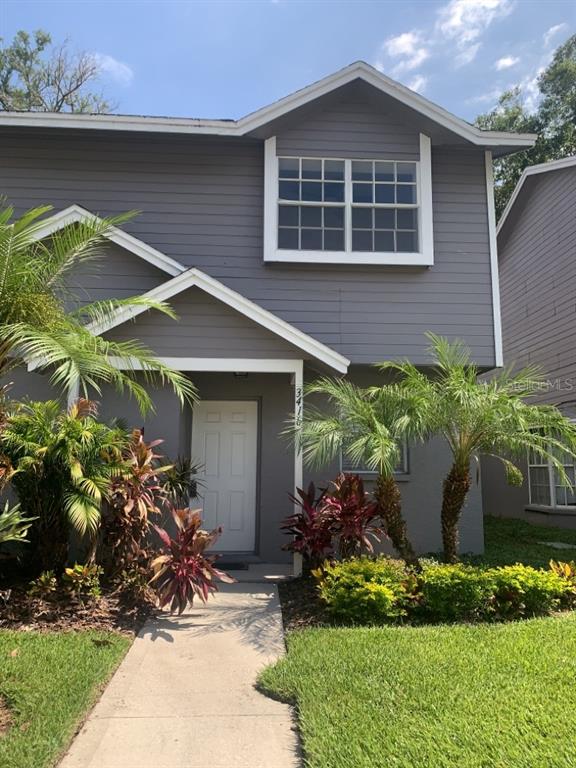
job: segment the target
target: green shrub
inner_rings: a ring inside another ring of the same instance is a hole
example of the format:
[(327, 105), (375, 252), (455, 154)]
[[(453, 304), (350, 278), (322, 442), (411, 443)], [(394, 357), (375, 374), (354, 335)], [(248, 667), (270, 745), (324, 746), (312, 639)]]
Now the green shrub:
[(48, 600), (56, 594), (58, 586), (57, 580), (54, 571), (48, 570), (50, 571), (44, 571), (34, 580), (30, 582), (28, 589), (28, 593), (30, 597), (44, 600)]
[(490, 573), (494, 584), (494, 611), (500, 618), (510, 618), (550, 613), (559, 608), (562, 602), (572, 591), (570, 583), (554, 570), (538, 570), (530, 566), (515, 565), (491, 569)]
[(331, 614), (345, 621), (355, 623), (381, 623), (404, 616), (412, 600), (416, 584), (415, 578), (406, 568), (404, 562), (384, 557), (373, 559), (366, 557), (360, 557), (332, 564), (326, 564), (314, 574), (318, 577), (319, 593)]
[(66, 588), (74, 597), (81, 598), (87, 597), (94, 598), (101, 596), (100, 578), (102, 574), (102, 567), (92, 564), (81, 565), (76, 563), (73, 567), (66, 568), (62, 577), (62, 581)]
[(420, 586), (420, 610), (430, 619), (440, 621), (472, 620), (487, 616), (491, 611), (492, 598), (494, 590), (494, 582), (491, 571), (462, 564), (450, 564), (426, 563), (419, 578)]
[(573, 607), (576, 601), (576, 565), (552, 562), (549, 571), (519, 564), (495, 568), (488, 568), (463, 564), (444, 564), (431, 560), (421, 560), (421, 573), (415, 574), (402, 562), (385, 557), (375, 558), (361, 557), (326, 565), (313, 573), (318, 579), (319, 593), (332, 615), (343, 621), (361, 624), (385, 623), (403, 617), (447, 622), (521, 618), (527, 616), (548, 614), (560, 608)]

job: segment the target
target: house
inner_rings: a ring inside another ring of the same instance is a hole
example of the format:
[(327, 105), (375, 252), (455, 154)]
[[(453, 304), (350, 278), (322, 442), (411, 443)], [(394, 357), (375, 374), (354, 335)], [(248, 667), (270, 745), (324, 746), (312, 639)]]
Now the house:
[[(542, 371), (545, 381), (541, 389), (534, 393), (533, 402), (555, 404), (570, 418), (576, 417), (576, 298), (576, 156), (526, 168), (523, 173), (498, 224), (497, 233), (501, 296), (504, 363), (515, 367), (536, 366)], [(522, 518), (534, 523), (564, 527), (576, 527), (576, 495), (558, 482), (552, 466), (534, 457), (527, 457), (521, 466), (524, 477), (522, 488), (509, 487), (491, 460), (485, 462), (483, 468), (484, 507), (489, 514)], [(567, 475), (574, 479), (574, 465), (566, 464)]]
[[(155, 389), (156, 414), (145, 423), (148, 437), (163, 437), (168, 455), (191, 455), (205, 464), (203, 505), (206, 522), (225, 526), (220, 549), (273, 561), (287, 558), (278, 524), (291, 509), (286, 493), (312, 478), (323, 483), (336, 475), (339, 466), (308, 472), (294, 447), (278, 436), (290, 414), (303, 410), (302, 383), (320, 374), (346, 375), (359, 384), (377, 381), (374, 362), (401, 357), (425, 368), (430, 362), (424, 335), (427, 330), (466, 340), (483, 371), (502, 363), (491, 159), (533, 145), (534, 136), (481, 131), (360, 61), (237, 121), (134, 116), (0, 113), (0, 175), (2, 191), (19, 210), (50, 202), (57, 212), (47, 220), (43, 235), (84, 217), (139, 210), (141, 214), (111, 235), (108, 254), (97, 274), (78, 271), (76, 282), (90, 298), (142, 294), (170, 300), (180, 321), (137, 309), (119, 312), (113, 325), (92, 329), (115, 339), (141, 338), (168, 364), (191, 375), (202, 397), (192, 413), (182, 412), (169, 389)], [(442, 478), (450, 461), (446, 446), (437, 443), (408, 447), (398, 470), (411, 537), (420, 552), (440, 549), (439, 515)], [(477, 487), (471, 495), (462, 523), (462, 550), (480, 552), (483, 546), (481, 497)], [(104, 392), (101, 412), (142, 423), (134, 404), (111, 392)], [(30, 370), (17, 376), (15, 392), (35, 397), (49, 396), (45, 377)]]

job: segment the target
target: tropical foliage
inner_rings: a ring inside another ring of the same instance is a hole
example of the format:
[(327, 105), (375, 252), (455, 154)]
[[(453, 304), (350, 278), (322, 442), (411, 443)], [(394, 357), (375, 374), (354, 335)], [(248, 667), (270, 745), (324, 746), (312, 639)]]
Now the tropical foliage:
[(290, 540), (283, 549), (301, 554), (305, 570), (318, 567), (327, 555), (332, 553), (332, 535), (322, 514), (325, 490), (318, 491), (312, 481), (306, 490), (298, 488), (295, 495), (289, 494), (290, 500), (298, 509), (284, 520), (281, 526), (281, 530), (292, 538)]
[(12, 483), (23, 509), (35, 519), (31, 531), (42, 568), (61, 570), (67, 559), (70, 529), (93, 540), (100, 524), (102, 503), (109, 493), (112, 480), (123, 467), (123, 453), (128, 438), (121, 429), (110, 427), (98, 421), (95, 405), (88, 400), (79, 400), (67, 410), (62, 410), (59, 401), (35, 402), (24, 404), (11, 418), (0, 435), (0, 447), (16, 469)]
[(147, 347), (137, 341), (111, 341), (91, 332), (88, 323), (104, 324), (119, 307), (142, 306), (176, 317), (168, 305), (138, 296), (123, 300), (113, 299), (86, 304), (73, 292), (70, 275), (77, 266), (93, 262), (104, 254), (104, 244), (111, 227), (123, 224), (132, 217), (131, 213), (104, 219), (93, 219), (68, 226), (46, 237), (40, 237), (45, 224), (43, 216), (51, 210), (50, 206), (37, 207), (16, 218), (11, 206), (0, 207), (0, 378), (23, 361), (49, 373), (52, 383), (70, 392), (78, 390), (86, 397), (90, 389), (99, 394), (106, 383), (134, 397), (143, 412), (152, 408), (152, 401), (146, 385), (157, 383), (170, 384), (181, 401), (195, 399), (195, 388), (186, 376), (162, 364)]
[(296, 439), (301, 445), (305, 462), (312, 466), (324, 466), (339, 459), (341, 454), (348, 458), (353, 465), (361, 463), (377, 473), (375, 495), (385, 531), (398, 553), (408, 562), (415, 563), (417, 558), (408, 536), (406, 524), (402, 515), (400, 491), (394, 474), (406, 439), (420, 438), (425, 429), (420, 402), (407, 390), (388, 383), (375, 387), (360, 387), (349, 381), (324, 377), (307, 386), (306, 395), (325, 398), (327, 407), (307, 406), (296, 433)]
[(389, 362), (379, 365), (383, 372), (393, 372), (400, 377), (399, 388), (417, 404), (424, 433), (441, 435), (446, 441), (452, 454), (452, 465), (443, 485), (441, 517), (444, 554), (447, 562), (454, 562), (458, 555), (458, 528), (461, 515), (472, 482), (471, 464), (483, 455), (490, 455), (500, 460), (511, 484), (520, 484), (523, 478), (517, 464), (530, 452), (553, 465), (560, 482), (570, 485), (564, 467), (565, 456), (576, 457), (576, 428), (555, 406), (530, 404), (530, 399), (539, 391), (542, 380), (538, 370), (531, 369), (515, 372), (507, 369), (485, 380), (480, 380), (480, 369), (472, 362), (469, 349), (460, 341), (452, 341), (429, 332), (430, 350), (435, 375), (429, 376), (408, 362), (400, 363)]
[(130, 571), (147, 563), (149, 556), (145, 546), (145, 539), (149, 529), (151, 516), (158, 516), (167, 498), (161, 485), (163, 474), (170, 469), (169, 465), (161, 466), (162, 456), (154, 451), (163, 440), (145, 442), (143, 430), (134, 429), (122, 452), (122, 463), (116, 474), (112, 477), (103, 512), (103, 538), (101, 550), (101, 556), (109, 576), (114, 576), (124, 571)]
[(35, 518), (26, 517), (21, 510), (19, 504), (11, 506), (8, 501), (4, 504), (4, 509), (0, 513), (0, 544), (11, 542), (27, 542), (26, 536)]
[(186, 508), (173, 510), (173, 517), (177, 529), (176, 538), (172, 538), (165, 529), (154, 526), (166, 551), (152, 562), (154, 573), (151, 584), (158, 594), (160, 608), (170, 604), (171, 610), (180, 614), (197, 598), (206, 603), (209, 596), (217, 591), (216, 580), (233, 583), (234, 579), (214, 566), (216, 556), (204, 554), (211, 548), (223, 531), (220, 527), (208, 532), (201, 529), (202, 523), (199, 511)]

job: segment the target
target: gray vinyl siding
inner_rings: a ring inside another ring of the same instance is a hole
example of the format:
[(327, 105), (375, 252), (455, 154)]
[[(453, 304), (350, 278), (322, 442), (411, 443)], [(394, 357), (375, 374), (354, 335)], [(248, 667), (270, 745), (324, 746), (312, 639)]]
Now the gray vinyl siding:
[(99, 301), (113, 298), (124, 299), (143, 294), (167, 280), (170, 276), (160, 269), (109, 241), (102, 250), (101, 255), (93, 261), (85, 262), (72, 271), (67, 281), (71, 302), (82, 303), (89, 301)]
[(513, 218), (507, 221), (499, 239), (499, 250), (504, 359), (507, 364), (540, 366), (552, 387), (538, 394), (536, 400), (561, 404), (576, 400), (576, 352), (574, 342), (576, 331), (576, 167), (543, 173), (529, 180), (529, 188), (516, 204)]
[(275, 334), (197, 288), (191, 288), (174, 297), (170, 303), (178, 317), (177, 321), (153, 309), (141, 314), (132, 322), (124, 323), (104, 335), (111, 340), (122, 341), (138, 338), (159, 356), (182, 357), (263, 358), (302, 359), (307, 357), (306, 353), (286, 342)]
[[(499, 235), (498, 240), (504, 363), (520, 368), (529, 365), (539, 366), (549, 384), (534, 395), (533, 402), (557, 404), (569, 416), (573, 415), (576, 392), (576, 167), (529, 176)], [(562, 508), (530, 507), (526, 459), (519, 464), (526, 478), (521, 487), (508, 487), (502, 468), (493, 460), (483, 458), (482, 465), (484, 512), (496, 516), (521, 518), (536, 524), (575, 528), (576, 524), (575, 512)]]
[(277, 136), (277, 151), (279, 155), (323, 157), (359, 158), (419, 160), (419, 131), (413, 126), (406, 126), (394, 112), (376, 110), (359, 95), (355, 98), (351, 98), (327, 108)]
[[(92, 133), (6, 131), (0, 142), (0, 188), (20, 210), (49, 202), (59, 209), (75, 203), (103, 216), (136, 208), (142, 213), (124, 227), (127, 231), (187, 266), (195, 266), (359, 364), (406, 356), (419, 365), (427, 362), (425, 330), (464, 338), (471, 346), (475, 360), (486, 368), (495, 365), (484, 154), (480, 149), (432, 145), (435, 263), (432, 268), (410, 267), (264, 264), (263, 257), (263, 144), (261, 140)], [(307, 154), (320, 151), (319, 136), (326, 130), (326, 153), (415, 158), (418, 148), (416, 131), (370, 102), (361, 109), (355, 101), (330, 106), (331, 112), (308, 115), (301, 125), (284, 126), (278, 146)]]

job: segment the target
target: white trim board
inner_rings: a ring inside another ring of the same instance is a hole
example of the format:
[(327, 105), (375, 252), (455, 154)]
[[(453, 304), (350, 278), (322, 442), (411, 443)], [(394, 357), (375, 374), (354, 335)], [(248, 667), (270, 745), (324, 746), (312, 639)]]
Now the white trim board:
[(486, 147), (517, 148), (533, 146), (536, 138), (535, 134), (518, 134), (503, 132), (483, 131), (459, 118), (398, 82), (386, 76), (365, 62), (358, 61), (332, 74), (238, 120), (212, 120), (181, 118), (114, 115), (94, 115), (4, 112), (0, 113), (0, 126), (84, 129), (235, 136), (244, 136), (289, 113), (357, 79), (364, 81), (475, 145)]
[(573, 156), (546, 163), (538, 164), (525, 168), (500, 218), (497, 228), (497, 234), (499, 234), (519, 195), (528, 177), (552, 171), (561, 170), (576, 166), (576, 156)]
[[(230, 358), (158, 357), (156, 359), (165, 365), (177, 370), (185, 372), (221, 372), (244, 373), (285, 373), (297, 376), (301, 374), (303, 369), (303, 361), (298, 359)], [(125, 366), (127, 370), (146, 370), (146, 366), (136, 360), (132, 360), (128, 363), (123, 361), (119, 358), (111, 357), (110, 363), (119, 369)]]
[[(115, 244), (139, 257), (172, 276), (178, 275), (184, 272), (186, 268), (176, 261), (142, 241), (117, 227), (111, 227), (105, 237)], [(72, 224), (83, 222), (99, 222), (103, 219), (78, 205), (74, 204), (60, 211), (46, 219), (40, 227), (35, 230), (34, 240), (39, 241)]]
[(491, 151), (485, 150), (485, 159), (486, 185), (489, 235), (490, 263), (492, 295), (495, 362), (496, 367), (503, 367), (503, 347), (499, 280), (499, 271), (497, 245), (494, 192), (493, 160)]
[[(196, 268), (191, 268), (144, 294), (143, 298), (165, 301), (190, 288), (197, 287), (252, 320), (296, 347), (340, 373), (346, 373), (350, 362), (349, 360), (327, 346), (268, 311)], [(135, 306), (120, 308), (114, 313), (109, 323), (91, 323), (87, 327), (94, 334), (101, 334), (136, 317), (148, 309), (144, 306)]]

